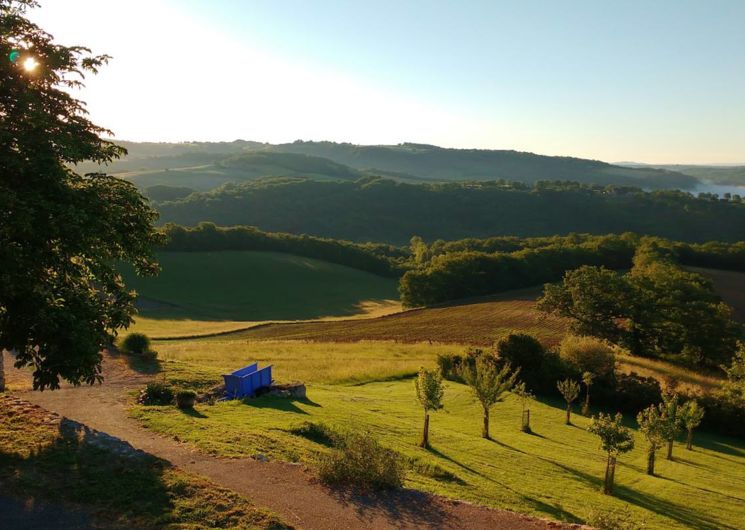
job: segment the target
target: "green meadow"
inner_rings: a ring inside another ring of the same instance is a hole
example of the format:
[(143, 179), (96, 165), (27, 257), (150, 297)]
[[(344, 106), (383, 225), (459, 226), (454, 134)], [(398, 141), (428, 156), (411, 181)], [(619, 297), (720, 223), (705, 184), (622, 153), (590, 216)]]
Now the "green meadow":
[[(520, 432), (520, 404), (512, 395), (492, 409), (492, 442), (480, 438), (480, 408), (466, 386), (450, 382), (446, 384), (445, 409), (433, 414), (431, 422), (431, 450), (417, 447), (423, 417), (410, 376), (421, 366), (433, 367), (436, 355), (463, 346), (369, 342), (355, 343), (310, 343), (295, 341), (250, 342), (238, 340), (156, 342), (165, 379), (178, 386), (205, 389), (220, 383), (220, 374), (253, 360), (274, 365), (274, 377), (280, 381), (301, 380), (308, 385), (308, 400), (266, 398), (199, 405), (188, 414), (173, 407), (134, 407), (131, 413), (149, 428), (191, 444), (208, 453), (230, 457), (264, 454), (274, 459), (303, 462), (312, 467), (316, 457), (328, 448), (294, 433), (305, 422), (369, 431), (387, 446), (403, 454), (410, 462), (407, 486), (485, 505), (575, 522), (585, 521), (593, 509), (628, 509), (635, 522), (654, 529), (680, 528), (741, 529), (745, 486), (745, 443), (697, 432), (694, 451), (687, 451), (682, 443), (676, 444), (673, 462), (659, 455), (656, 478), (645, 475), (646, 444), (637, 432), (635, 450), (619, 459), (615, 496), (604, 496), (600, 490), (605, 461), (597, 439), (585, 430), (590, 420), (575, 414), (573, 426), (563, 425), (564, 409), (558, 398), (531, 403), (532, 435)], [(628, 425), (636, 427), (629, 415)]]
[[(163, 271), (156, 277), (143, 278), (135, 275), (130, 268), (123, 271), (126, 284), (138, 292), (140, 315), (146, 319), (157, 320), (188, 320), (226, 323), (203, 330), (198, 323), (194, 324), (195, 333), (182, 326), (175, 334), (188, 335), (246, 327), (235, 323), (246, 321), (310, 319), (332, 316), (354, 315), (361, 312), (364, 305), (372, 301), (396, 300), (398, 296), (396, 280), (331, 263), (282, 253), (243, 251), (225, 251), (221, 252), (162, 252), (157, 255)], [(167, 329), (160, 329), (158, 334), (168, 334)]]

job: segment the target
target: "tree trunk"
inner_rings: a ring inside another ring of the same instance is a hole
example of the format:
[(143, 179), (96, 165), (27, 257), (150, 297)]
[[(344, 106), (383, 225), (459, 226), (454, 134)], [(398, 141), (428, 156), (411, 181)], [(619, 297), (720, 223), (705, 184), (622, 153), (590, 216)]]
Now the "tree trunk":
[(615, 457), (608, 455), (606, 466), (604, 481), (603, 489), (603, 493), (608, 495), (612, 494), (615, 468)]
[(610, 478), (608, 490), (608, 494), (612, 494), (613, 493), (615, 477), (616, 462), (616, 458), (614, 455), (612, 458), (611, 456), (610, 474)]
[(673, 446), (674, 441), (673, 440), (669, 440), (668, 442), (667, 453), (667, 458), (668, 460), (672, 460), (672, 456)]
[(686, 446), (687, 450), (692, 450), (693, 433), (693, 429), (689, 429), (687, 435), (687, 444)]
[(530, 423), (530, 410), (524, 410), (522, 416), (522, 426), (521, 430), (524, 432), (530, 433), (531, 432)]
[(429, 423), (429, 416), (428, 412), (425, 412), (424, 423), (422, 438), (420, 445), (420, 447), (427, 448), (429, 445), (428, 439)]
[(4, 350), (0, 349), (0, 392), (3, 392), (5, 389), (5, 385), (4, 362)]
[(566, 419), (565, 423), (568, 425), (571, 425), (571, 404), (569, 404), (567, 405), (566, 414)]
[(655, 457), (656, 448), (650, 446), (648, 450), (647, 467), (647, 475), (654, 475)]
[(483, 420), (482, 437), (486, 439), (490, 439), (489, 428), (489, 411), (488, 407), (483, 407)]

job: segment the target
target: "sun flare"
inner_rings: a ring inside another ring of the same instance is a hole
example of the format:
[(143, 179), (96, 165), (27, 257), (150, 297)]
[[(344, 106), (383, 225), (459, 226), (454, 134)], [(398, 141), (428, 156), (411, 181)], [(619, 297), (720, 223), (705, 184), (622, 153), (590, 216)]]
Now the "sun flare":
[(33, 57), (29, 57), (23, 61), (23, 67), (26, 72), (32, 72), (39, 66), (39, 62), (34, 58)]

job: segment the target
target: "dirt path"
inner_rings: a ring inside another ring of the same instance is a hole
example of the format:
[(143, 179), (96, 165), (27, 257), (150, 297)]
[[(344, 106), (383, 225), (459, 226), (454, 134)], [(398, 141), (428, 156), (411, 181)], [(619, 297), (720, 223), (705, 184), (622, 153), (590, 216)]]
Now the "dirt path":
[(147, 430), (127, 416), (126, 408), (133, 391), (143, 387), (150, 377), (130, 371), (122, 359), (107, 357), (104, 363), (105, 384), (92, 387), (64, 387), (58, 391), (31, 392), (29, 372), (14, 369), (6, 353), (5, 365), (9, 388), (19, 397), (74, 420), (127, 441), (133, 446), (166, 460), (183, 469), (200, 474), (243, 495), (258, 505), (276, 511), (287, 523), (306, 529), (330, 530), (363, 528), (369, 530), (401, 528), (422, 529), (427, 528), (452, 529), (530, 530), (552, 528), (578, 528), (578, 525), (564, 525), (505, 511), (489, 509), (411, 490), (365, 496), (347, 495), (332, 491), (320, 485), (302, 466), (278, 462), (261, 462), (251, 459), (224, 459), (200, 453), (186, 445)]

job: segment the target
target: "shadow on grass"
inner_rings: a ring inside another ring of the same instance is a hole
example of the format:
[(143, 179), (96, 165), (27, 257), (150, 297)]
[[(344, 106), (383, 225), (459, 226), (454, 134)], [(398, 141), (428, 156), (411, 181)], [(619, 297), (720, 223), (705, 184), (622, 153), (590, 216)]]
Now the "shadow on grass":
[(107, 350), (110, 356), (115, 359), (122, 359), (126, 363), (127, 367), (136, 372), (141, 374), (150, 375), (159, 374), (162, 370), (162, 364), (160, 360), (154, 359), (146, 360), (133, 355), (129, 355), (119, 352), (111, 350)]
[(644, 509), (671, 519), (685, 526), (705, 530), (717, 530), (722, 528), (722, 524), (718, 521), (709, 517), (704, 513), (698, 512), (681, 504), (677, 504), (648, 493), (634, 490), (626, 486), (615, 485), (614, 490), (614, 496)]
[(194, 418), (203, 419), (208, 418), (208, 416), (192, 408), (178, 408), (177, 406), (177, 410), (178, 410), (183, 414), (190, 417)]
[(524, 502), (528, 504), (537, 511), (559, 520), (573, 522), (582, 522), (582, 520), (572, 513), (567, 511), (559, 505), (553, 505), (525, 494), (514, 489), (508, 485), (499, 481), (492, 477), (483, 474), (450, 457), (429, 446), (428, 451), (434, 455), (446, 460), (483, 479), (498, 485), (505, 490), (509, 491)]
[(366, 493), (362, 493), (341, 489), (334, 489), (329, 491), (341, 504), (353, 507), (362, 520), (369, 520), (373, 516), (379, 514), (384, 515), (396, 528), (423, 527), (439, 528), (452, 527), (453, 522), (449, 513), (444, 508), (441, 503), (435, 501), (431, 495), (416, 490), (404, 489)]
[(102, 520), (116, 521), (123, 513), (136, 520), (143, 517), (152, 520), (168, 518), (174, 509), (167, 487), (163, 481), (162, 475), (167, 463), (146, 455), (121, 456), (111, 451), (91, 444), (93, 433), (65, 420), (60, 425), (58, 433), (49, 445), (39, 446), (26, 456), (0, 452), (0, 473), (9, 480), (4, 483), (17, 496), (25, 498), (46, 498), (82, 506), (92, 510)]
[(308, 415), (308, 412), (297, 406), (296, 402), (313, 407), (321, 407), (321, 405), (309, 399), (297, 399), (269, 396), (256, 398), (248, 398), (241, 401), (244, 405), (259, 409), (274, 409), (279, 411), (288, 412), (299, 414)]

